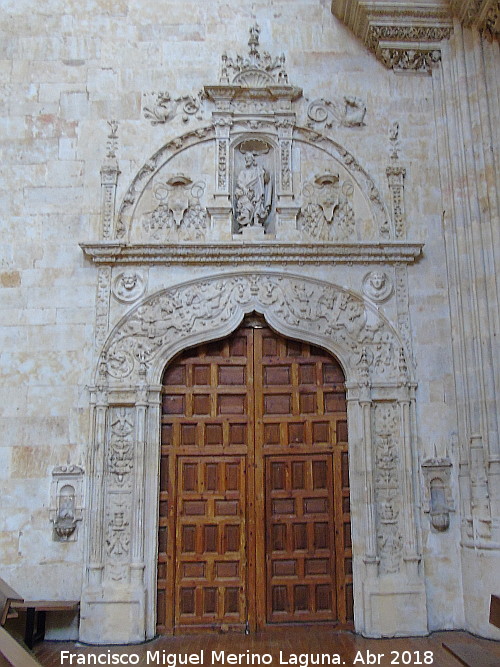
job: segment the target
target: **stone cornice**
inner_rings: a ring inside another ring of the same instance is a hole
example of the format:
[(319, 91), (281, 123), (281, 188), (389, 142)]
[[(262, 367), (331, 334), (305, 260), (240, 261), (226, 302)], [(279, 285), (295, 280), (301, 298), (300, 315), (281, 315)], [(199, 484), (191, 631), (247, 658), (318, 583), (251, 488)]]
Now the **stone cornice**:
[(343, 22), (386, 66), (396, 70), (406, 70), (416, 72), (431, 72), (433, 67), (440, 61), (440, 42), (451, 35), (453, 28), (453, 18), (457, 17), (465, 27), (475, 27), (488, 36), (498, 38), (500, 27), (500, 0), (397, 0), (370, 0), (332, 0), (331, 6), (333, 14)]
[(129, 244), (109, 241), (97, 243), (81, 243), (80, 245), (86, 257), (98, 265), (144, 264), (221, 265), (261, 264), (270, 265), (296, 264), (379, 263), (413, 263), (421, 256), (423, 244), (404, 242), (366, 243), (278, 244), (271, 242), (265, 242), (257, 244), (248, 244), (237, 242), (206, 244), (186, 243), (182, 245), (176, 244)]

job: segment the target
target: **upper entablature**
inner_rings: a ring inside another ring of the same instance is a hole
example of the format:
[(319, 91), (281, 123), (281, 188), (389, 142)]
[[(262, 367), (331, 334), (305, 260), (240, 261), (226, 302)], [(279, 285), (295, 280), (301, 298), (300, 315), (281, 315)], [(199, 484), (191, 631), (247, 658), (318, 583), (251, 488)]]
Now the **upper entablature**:
[(377, 57), (384, 65), (395, 70), (405, 70), (417, 72), (431, 72), (433, 68), (441, 59), (440, 42), (452, 35), (454, 19), (458, 19), (466, 27), (475, 27), (489, 38), (498, 38), (500, 31), (500, 4), (499, 0), (392, 0), (332, 0), (331, 6), (333, 14), (343, 22)]

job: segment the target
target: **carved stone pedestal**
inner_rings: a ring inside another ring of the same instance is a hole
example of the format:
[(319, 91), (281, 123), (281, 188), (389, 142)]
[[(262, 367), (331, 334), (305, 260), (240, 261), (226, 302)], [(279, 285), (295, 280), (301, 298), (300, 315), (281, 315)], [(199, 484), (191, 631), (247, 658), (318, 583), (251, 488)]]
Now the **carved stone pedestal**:
[(263, 227), (259, 226), (253, 226), (249, 227), (242, 228), (242, 232), (235, 237), (245, 241), (249, 240), (254, 241), (264, 241), (266, 238), (265, 232)]

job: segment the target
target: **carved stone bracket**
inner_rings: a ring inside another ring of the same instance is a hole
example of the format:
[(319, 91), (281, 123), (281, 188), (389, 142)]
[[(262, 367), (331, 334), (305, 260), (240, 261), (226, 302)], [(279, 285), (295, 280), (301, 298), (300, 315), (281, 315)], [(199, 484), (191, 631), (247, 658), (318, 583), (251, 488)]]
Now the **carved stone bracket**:
[(451, 0), (450, 3), (453, 14), (458, 17), (465, 27), (475, 27), (487, 37), (491, 39), (499, 39), (500, 35), (500, 0)]

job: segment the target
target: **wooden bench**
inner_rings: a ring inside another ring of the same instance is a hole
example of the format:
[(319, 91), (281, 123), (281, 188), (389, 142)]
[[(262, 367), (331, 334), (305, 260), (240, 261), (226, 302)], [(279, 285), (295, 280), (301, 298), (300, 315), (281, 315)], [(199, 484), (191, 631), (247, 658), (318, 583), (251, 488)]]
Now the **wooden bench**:
[(77, 611), (80, 605), (79, 601), (26, 600), (22, 597), (3, 580), (0, 577), (0, 625), (3, 626), (8, 619), (18, 617), (18, 611), (26, 611), (26, 619), (24, 640), (27, 646), (31, 649), (36, 641), (40, 641), (44, 639), (45, 633), (46, 611)]

